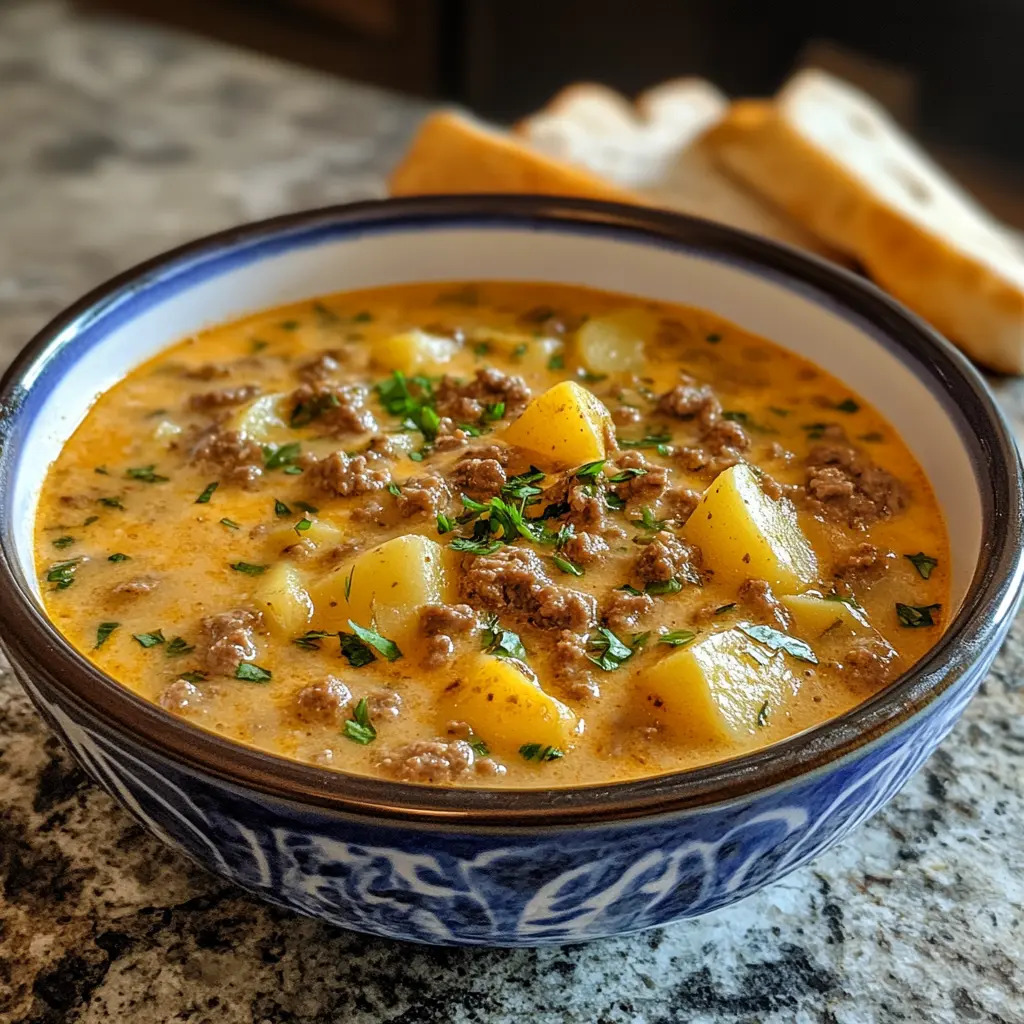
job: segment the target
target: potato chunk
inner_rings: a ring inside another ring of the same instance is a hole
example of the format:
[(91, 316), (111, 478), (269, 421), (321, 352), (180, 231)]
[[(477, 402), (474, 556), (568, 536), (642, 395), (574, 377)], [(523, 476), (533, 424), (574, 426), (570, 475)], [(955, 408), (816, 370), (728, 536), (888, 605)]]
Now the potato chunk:
[(720, 473), (705, 492), (699, 504), (684, 527), (685, 539), (701, 548), (704, 566), (714, 571), (716, 580), (739, 583), (748, 578), (765, 579), (778, 591), (793, 593), (802, 589), (817, 577), (817, 562), (814, 552), (799, 525), (795, 507), (788, 499), (773, 500), (764, 493), (753, 470), (745, 464), (738, 464)]
[(637, 686), (647, 714), (680, 740), (696, 745), (748, 740), (796, 687), (796, 679), (782, 651), (775, 652), (751, 639), (739, 630), (731, 629), (675, 650), (638, 675)]
[(522, 746), (529, 744), (557, 747), (564, 752), (571, 744), (577, 729), (577, 718), (569, 708), (545, 692), (532, 674), (527, 674), (518, 662), (481, 654), (464, 663), (457, 678), (444, 692), (442, 715), (443, 722), (454, 720), (463, 721), (496, 752), (508, 757), (516, 754)]
[(604, 458), (606, 453), (605, 432), (612, 430), (609, 412), (596, 397), (573, 381), (565, 381), (551, 388), (532, 401), (518, 418), (505, 429), (503, 438), (511, 445), (521, 447), (535, 454), (541, 464), (551, 467), (569, 467)]
[(386, 369), (400, 371), (408, 375), (439, 372), (459, 351), (459, 344), (451, 338), (430, 334), (417, 328), (391, 336), (375, 344), (373, 348), (373, 362)]
[(652, 336), (655, 329), (654, 318), (641, 310), (624, 310), (589, 319), (577, 330), (576, 341), (580, 361), (592, 373), (641, 372), (645, 365), (645, 338)]
[(380, 634), (401, 643), (413, 637), (418, 628), (418, 614), (420, 606), (448, 601), (448, 588), (441, 545), (419, 534), (394, 538), (366, 552), (330, 573), (311, 588), (316, 626), (332, 630), (347, 630), (349, 618), (367, 628), (374, 620)]
[[(311, 541), (318, 549), (327, 550), (342, 543), (345, 534), (335, 525), (323, 519), (317, 518), (300, 510), (293, 510), (293, 518), (281, 520), (281, 524), (268, 534), (267, 539), (268, 552), (277, 554), (303, 540)], [(311, 522), (306, 530), (296, 530), (296, 524), (305, 520)]]
[(282, 637), (294, 637), (304, 633), (313, 614), (313, 603), (303, 584), (302, 577), (295, 567), (285, 562), (274, 566), (260, 577), (254, 599), (255, 605), (263, 614), (272, 631)]
[(847, 635), (859, 636), (874, 632), (863, 611), (846, 602), (833, 599), (827, 599), (814, 592), (797, 595), (786, 595), (779, 599), (792, 615), (798, 634), (813, 640), (825, 634), (840, 631)]
[(287, 397), (280, 392), (262, 396), (240, 407), (228, 420), (226, 428), (241, 432), (259, 442), (275, 442), (289, 439), (290, 432), (282, 411), (283, 400)]

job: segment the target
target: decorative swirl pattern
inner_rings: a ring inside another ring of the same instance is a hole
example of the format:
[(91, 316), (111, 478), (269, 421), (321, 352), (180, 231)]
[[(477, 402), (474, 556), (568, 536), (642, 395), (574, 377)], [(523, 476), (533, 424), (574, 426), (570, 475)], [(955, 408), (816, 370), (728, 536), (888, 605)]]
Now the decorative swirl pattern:
[(30, 695), (91, 775), (154, 834), (200, 863), (267, 900), (339, 925), (380, 936), (438, 944), (483, 945), (536, 945), (584, 940), (634, 931), (709, 912), (739, 899), (792, 871), (832, 845), (890, 800), (951, 728), (988, 668), (988, 659), (919, 716), (848, 758), (769, 792), (755, 793), (728, 806), (712, 806), (657, 819), (568, 830), (550, 829), (504, 833), (402, 828), (236, 791), (214, 779), (187, 771), (134, 745), (130, 738), (106, 735), (47, 698), (31, 681), (21, 678)]

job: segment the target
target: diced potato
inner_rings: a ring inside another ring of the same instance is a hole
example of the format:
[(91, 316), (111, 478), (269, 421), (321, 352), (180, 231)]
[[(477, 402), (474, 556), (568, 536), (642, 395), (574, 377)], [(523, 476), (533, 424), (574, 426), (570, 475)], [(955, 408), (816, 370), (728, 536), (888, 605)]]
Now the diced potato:
[(865, 635), (873, 631), (863, 611), (845, 602), (825, 598), (814, 592), (804, 594), (781, 596), (780, 601), (792, 615), (797, 633), (813, 640), (825, 634), (840, 630), (847, 635)]
[(657, 325), (653, 317), (642, 310), (623, 310), (587, 320), (576, 333), (576, 342), (580, 360), (587, 369), (594, 373), (639, 372), (645, 368), (645, 340), (653, 335)]
[(444, 690), (441, 725), (450, 720), (464, 721), (494, 751), (505, 756), (515, 755), (522, 746), (534, 743), (567, 751), (577, 730), (577, 718), (570, 709), (544, 691), (533, 676), (525, 674), (519, 664), (506, 659), (480, 654), (464, 663), (456, 680)]
[(228, 429), (236, 430), (260, 442), (275, 442), (288, 439), (290, 431), (283, 415), (282, 407), (285, 394), (275, 393), (259, 397), (239, 408), (228, 421)]
[(753, 470), (745, 464), (739, 464), (720, 473), (706, 491), (684, 528), (685, 539), (701, 548), (704, 566), (714, 572), (716, 580), (739, 583), (748, 578), (764, 579), (779, 591), (791, 593), (804, 589), (817, 576), (817, 561), (813, 550), (800, 528), (795, 507), (788, 499), (773, 500), (764, 493)]
[(557, 338), (544, 336), (537, 337), (532, 333), (494, 330), (487, 328), (475, 328), (470, 335), (470, 339), (473, 344), (486, 344), (490, 350), (511, 360), (515, 372), (530, 373), (546, 370), (552, 357), (563, 352), (565, 347), (564, 342)]
[(254, 604), (263, 614), (272, 631), (283, 637), (295, 637), (305, 632), (313, 613), (313, 603), (303, 584), (301, 575), (295, 567), (286, 563), (281, 563), (272, 567), (260, 578), (254, 598)]
[(532, 401), (518, 418), (504, 430), (504, 439), (511, 445), (521, 447), (537, 455), (539, 463), (552, 467), (569, 467), (604, 458), (606, 453), (605, 433), (612, 429), (609, 413), (602, 403), (588, 391), (573, 381), (565, 381), (552, 387)]
[[(344, 536), (343, 532), (331, 522), (315, 517), (300, 510), (293, 510), (293, 517), (282, 521), (267, 537), (268, 550), (275, 555), (302, 540), (309, 540), (319, 548), (326, 550), (341, 543)], [(297, 531), (294, 526), (304, 519), (309, 519), (310, 525), (306, 530)]]
[(637, 676), (640, 698), (649, 716), (662, 724), (677, 739), (697, 745), (740, 741), (757, 734), (759, 716), (764, 721), (778, 711), (787, 694), (794, 692), (795, 678), (782, 651), (772, 652), (737, 630), (727, 630), (685, 647), (676, 649)]
[(396, 370), (408, 375), (439, 372), (459, 351), (459, 344), (451, 338), (433, 335), (418, 329), (413, 329), (377, 342), (373, 348), (373, 360), (375, 364), (390, 370)]
[(165, 443), (169, 446), (183, 432), (183, 428), (178, 424), (170, 420), (163, 419), (159, 422), (154, 429), (152, 435), (154, 440)]
[(311, 588), (317, 627), (334, 630), (348, 630), (347, 621), (351, 619), (367, 628), (373, 621), (381, 634), (402, 644), (413, 639), (418, 629), (418, 611), (422, 605), (447, 602), (449, 596), (442, 547), (436, 542), (420, 535), (409, 535), (394, 538), (366, 552), (327, 575)]

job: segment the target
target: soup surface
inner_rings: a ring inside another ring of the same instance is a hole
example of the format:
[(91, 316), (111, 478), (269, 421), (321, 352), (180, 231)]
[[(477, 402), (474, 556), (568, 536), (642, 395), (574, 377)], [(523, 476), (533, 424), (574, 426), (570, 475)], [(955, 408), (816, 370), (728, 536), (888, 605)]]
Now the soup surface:
[(928, 481), (891, 426), (870, 406), (820, 369), (707, 313), (570, 287), (489, 283), (411, 286), (344, 294), (265, 313), (191, 337), (142, 366), (97, 401), (48, 474), (39, 505), (36, 544), (40, 579), (49, 615), (76, 647), (108, 674), (169, 712), (243, 743), (332, 768), (423, 783), (526, 787), (599, 783), (679, 770), (770, 744), (846, 711), (904, 672), (936, 642), (946, 617), (949, 559), (943, 520)]

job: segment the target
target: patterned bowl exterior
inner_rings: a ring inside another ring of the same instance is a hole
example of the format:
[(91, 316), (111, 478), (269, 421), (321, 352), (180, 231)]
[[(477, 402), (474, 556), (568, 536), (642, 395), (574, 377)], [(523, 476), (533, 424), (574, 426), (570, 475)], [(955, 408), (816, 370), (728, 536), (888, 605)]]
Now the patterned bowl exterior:
[[(128, 272), (83, 300), (40, 332), (0, 383), (0, 616), (8, 658), (37, 707), (91, 776), (153, 833), (200, 864), (271, 902), (369, 934), (436, 944), (528, 946), (604, 938), (703, 914), (742, 898), (817, 856), (886, 803), (945, 736), (982, 680), (1010, 626), (1024, 583), (1024, 491), (1015, 444), (977, 373), (949, 345), (870, 286), (847, 274), (756, 238), (691, 218), (606, 204), (535, 197), (448, 197), (354, 206), (294, 215), (209, 238)], [(920, 381), (942, 398), (973, 471), (987, 537), (964, 605), (931, 654), (884, 693), (831, 723), (731, 762), (657, 779), (562, 792), (438, 790), (333, 773), (240, 747), (167, 714), (106, 678), (56, 633), (34, 598), (18, 543), (30, 505), (16, 501), (23, 468), (37, 474), (45, 457), (30, 428), (61, 417), (41, 415), (46, 391), (69, 379), (82, 394), (95, 380), (76, 376), (88, 333), (125, 318), (120, 304), (145, 306), (170, 270), (181, 274), (184, 303), (212, 272), (206, 262), (242, 260), (247, 248), (285, 249), (298, 238), (310, 249), (341, 231), (370, 239), (405, 223), (420, 232), (481, 220), (514, 224), (519, 234), (550, 224), (575, 235), (620, 233), (645, 247), (685, 248), (756, 266), (766, 279), (780, 277), (865, 320), (909, 361)]]
[(583, 941), (627, 933), (701, 915), (740, 900), (819, 855), (889, 802), (950, 730), (989, 669), (1002, 634), (987, 657), (917, 716), (849, 757), (769, 791), (759, 791), (733, 802), (662, 816), (571, 829), (455, 830), (347, 816), (246, 791), (172, 762), (103, 727), (86, 712), (71, 707), (13, 667), (40, 711), (93, 778), (154, 834), (195, 861), (270, 902), (345, 927), (383, 937), (443, 945), (531, 946)]

